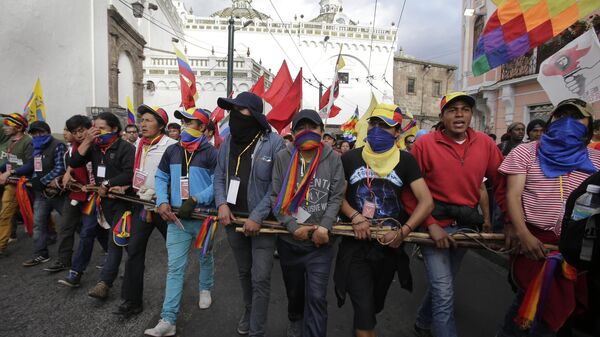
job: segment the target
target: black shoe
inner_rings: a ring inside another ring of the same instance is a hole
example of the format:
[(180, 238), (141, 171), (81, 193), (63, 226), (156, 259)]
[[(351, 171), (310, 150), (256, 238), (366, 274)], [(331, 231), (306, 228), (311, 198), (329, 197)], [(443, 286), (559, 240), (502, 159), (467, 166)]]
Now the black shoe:
[(68, 275), (67, 278), (59, 280), (58, 281), (59, 284), (62, 284), (72, 288), (75, 288), (80, 286), (80, 282), (82, 274), (72, 270), (70, 270)]
[(22, 263), (23, 266), (25, 267), (29, 267), (34, 266), (39, 264), (48, 262), (50, 259), (50, 257), (45, 257), (40, 255), (30, 260), (28, 260)]
[(43, 269), (45, 271), (53, 273), (65, 270), (69, 267), (63, 263), (59, 261), (57, 261), (52, 265)]
[(426, 329), (418, 327), (415, 322), (414, 326), (415, 336), (420, 337), (433, 337), (433, 336), (430, 329)]
[(126, 319), (138, 314), (140, 314), (143, 310), (143, 305), (134, 303), (129, 301), (124, 301), (113, 314), (121, 316)]

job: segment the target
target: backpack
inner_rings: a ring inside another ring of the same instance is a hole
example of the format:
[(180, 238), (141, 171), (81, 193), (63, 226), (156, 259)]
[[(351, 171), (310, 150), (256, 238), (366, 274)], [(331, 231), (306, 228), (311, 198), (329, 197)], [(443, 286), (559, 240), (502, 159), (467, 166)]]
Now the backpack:
[(600, 272), (600, 214), (595, 214), (588, 218), (575, 221), (570, 218), (577, 198), (586, 192), (587, 186), (591, 184), (600, 185), (600, 172), (597, 172), (584, 181), (577, 189), (572, 192), (567, 201), (562, 224), (562, 229), (559, 244), (559, 249), (565, 260), (571, 265), (580, 271), (588, 271), (596, 273)]

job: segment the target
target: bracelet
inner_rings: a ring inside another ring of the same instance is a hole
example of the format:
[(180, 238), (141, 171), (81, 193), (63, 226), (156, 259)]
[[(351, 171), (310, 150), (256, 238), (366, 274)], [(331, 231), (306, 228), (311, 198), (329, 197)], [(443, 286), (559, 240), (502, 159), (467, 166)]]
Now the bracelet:
[(361, 213), (357, 211), (355, 211), (350, 218), (351, 221), (357, 216)]

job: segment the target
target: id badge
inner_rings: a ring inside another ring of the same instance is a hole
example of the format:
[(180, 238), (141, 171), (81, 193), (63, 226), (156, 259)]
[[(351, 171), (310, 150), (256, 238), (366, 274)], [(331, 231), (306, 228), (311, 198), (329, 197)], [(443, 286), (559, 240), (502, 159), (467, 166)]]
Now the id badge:
[(312, 215), (301, 207), (299, 207), (297, 211), (298, 212), (293, 213), (292, 215), (296, 220), (299, 223), (305, 223), (310, 217)]
[(12, 171), (12, 165), (9, 163), (7, 163), (6, 166), (6, 172), (8, 172)]
[(100, 178), (105, 178), (106, 176), (106, 166), (102, 165), (99, 165), (97, 168), (97, 177)]
[(38, 155), (34, 157), (34, 171), (37, 172), (42, 172), (42, 157)]
[(138, 190), (144, 185), (146, 180), (148, 176), (148, 173), (137, 168), (134, 174), (132, 185), (134, 189)]
[(189, 178), (187, 177), (181, 177), (180, 181), (180, 185), (181, 197), (183, 200), (188, 199), (189, 199)]
[(368, 199), (366, 200), (365, 200), (363, 205), (362, 214), (365, 218), (369, 218), (370, 219), (374, 218), (375, 213), (376, 205), (373, 199)]
[(239, 190), (240, 184), (240, 182), (239, 178), (235, 177), (230, 179), (229, 187), (227, 197), (227, 203), (229, 203), (233, 205), (236, 205), (237, 198)]

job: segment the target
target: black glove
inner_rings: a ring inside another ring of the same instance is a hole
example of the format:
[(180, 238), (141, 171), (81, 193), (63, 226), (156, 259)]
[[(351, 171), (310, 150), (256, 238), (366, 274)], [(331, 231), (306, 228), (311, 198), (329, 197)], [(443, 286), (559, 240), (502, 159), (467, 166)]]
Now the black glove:
[(46, 186), (42, 183), (41, 182), (39, 177), (35, 177), (37, 178), (32, 178), (28, 181), (31, 183), (32, 189), (38, 191), (42, 191), (44, 190)]
[(191, 219), (191, 217), (192, 213), (195, 208), (196, 204), (196, 201), (192, 198), (188, 198), (190, 199), (185, 200), (181, 206), (178, 211), (178, 216), (183, 219)]

